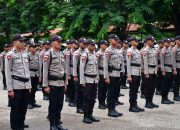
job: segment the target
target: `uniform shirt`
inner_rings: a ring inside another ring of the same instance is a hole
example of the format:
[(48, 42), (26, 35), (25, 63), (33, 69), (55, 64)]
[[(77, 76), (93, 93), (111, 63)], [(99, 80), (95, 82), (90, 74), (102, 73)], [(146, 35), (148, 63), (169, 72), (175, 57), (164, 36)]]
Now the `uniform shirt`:
[(30, 73), (31, 77), (39, 76), (39, 57), (37, 53), (33, 54), (30, 52), (29, 53), (29, 65)]
[(161, 70), (164, 71), (168, 72), (172, 72), (172, 68), (171, 55), (171, 50), (172, 49), (168, 48), (163, 47), (161, 51), (160, 57), (161, 65)]
[(173, 70), (176, 70), (176, 68), (180, 68), (180, 47), (176, 46), (174, 48), (173, 46), (172, 53), (172, 62)]
[(49, 50), (47, 50), (43, 49), (39, 54), (39, 77), (42, 78), (42, 73), (43, 67), (42, 69), (43, 65), (43, 60), (45, 52)]
[[(132, 47), (128, 49), (127, 52), (127, 57), (126, 55), (127, 61), (127, 73), (128, 77), (132, 76), (130, 75), (139, 76), (141, 75), (141, 61), (142, 63), (141, 59), (141, 55), (139, 50)], [(136, 66), (132, 65), (134, 64), (138, 66)]]
[(141, 69), (144, 70), (144, 63), (143, 60), (144, 62), (143, 56), (143, 52), (145, 48), (144, 46), (140, 51), (141, 59)]
[(63, 78), (65, 76), (66, 66), (64, 54), (60, 51), (56, 52), (52, 50), (54, 49), (51, 49), (44, 54), (43, 67), (43, 87), (46, 87), (50, 85), (53, 86), (60, 87), (65, 85), (65, 81), (63, 80), (59, 80), (55, 81), (53, 80), (49, 80), (48, 77), (50, 75), (55, 76), (61, 78)]
[(124, 62), (124, 66), (128, 66), (127, 65), (126, 57), (128, 48), (126, 50), (123, 46), (120, 50), (121, 53), (123, 57)]
[(144, 74), (147, 74), (145, 75), (150, 74), (157, 74), (157, 70), (158, 66), (157, 61), (157, 51), (153, 48), (151, 48), (148, 46), (147, 45), (143, 51), (143, 56), (144, 70)]
[(79, 75), (79, 71), (80, 59), (81, 55), (86, 51), (84, 50), (83, 50), (80, 48), (74, 52), (73, 57), (73, 76), (78, 76)]
[(103, 66), (104, 54), (104, 50), (103, 52), (100, 48), (100, 50), (96, 52), (97, 59), (98, 63), (98, 71), (99, 75), (103, 75), (104, 74), (103, 70)]
[(4, 71), (5, 69), (5, 57), (8, 52), (9, 51), (5, 51), (1, 52), (0, 56), (0, 60), (1, 70)]
[[(6, 79), (9, 79), (7, 80), (6, 80), (7, 88), (8, 90), (19, 89), (29, 89), (31, 88), (30, 75), (29, 66), (29, 62), (27, 53), (22, 52), (24, 51), (18, 52), (13, 48), (10, 52), (7, 53), (5, 60), (5, 69)], [(18, 76), (24, 78), (28, 78), (29, 80), (28, 82), (24, 82), (12, 79), (12, 75)]]
[[(114, 77), (120, 77), (120, 72), (125, 72), (124, 66), (124, 62), (123, 57), (120, 52), (117, 48), (114, 48), (110, 46), (105, 50), (104, 59), (103, 65), (104, 67), (104, 77), (105, 79), (109, 79), (109, 76)], [(120, 69), (118, 70), (112, 70), (112, 72), (107, 71), (109, 70), (109, 66), (111, 66), (115, 68), (116, 69)]]
[[(97, 60), (95, 52), (94, 53), (90, 53), (88, 50), (86, 53), (83, 53), (80, 59), (80, 84), (91, 83), (98, 83), (98, 67)], [(96, 76), (92, 78), (93, 77), (89, 77), (85, 76), (85, 74), (92, 75), (96, 75)]]
[(66, 52), (66, 56), (65, 57), (66, 61), (66, 65), (67, 73), (68, 76), (73, 75), (73, 55), (75, 51), (73, 48), (72, 49)]

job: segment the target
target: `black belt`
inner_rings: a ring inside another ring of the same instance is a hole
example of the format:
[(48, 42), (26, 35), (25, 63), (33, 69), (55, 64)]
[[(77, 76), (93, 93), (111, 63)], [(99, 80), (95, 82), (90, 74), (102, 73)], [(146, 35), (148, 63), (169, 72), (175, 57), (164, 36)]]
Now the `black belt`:
[(160, 64), (160, 60), (158, 60), (158, 64)]
[(84, 76), (92, 78), (94, 78), (98, 76), (96, 75), (84, 74)]
[(121, 69), (122, 68), (118, 69), (112, 66), (108, 66), (108, 71), (111, 72), (114, 70), (119, 71), (121, 71)]
[(48, 80), (53, 80), (54, 81), (61, 80), (65, 80), (65, 76), (66, 78), (65, 74), (63, 77), (60, 77), (52, 75), (48, 75)]
[(125, 63), (128, 61), (124, 60), (124, 64)]
[(148, 67), (155, 68), (157, 66), (155, 65), (148, 65)]
[(11, 79), (17, 80), (23, 82), (28, 82), (29, 80), (29, 78), (25, 78), (14, 75), (10, 76), (13, 78)]
[(169, 64), (164, 64), (164, 66), (171, 67), (173, 66)]
[(180, 60), (176, 60), (177, 63), (180, 63)]
[(34, 71), (35, 72), (39, 70), (37, 69), (30, 69), (30, 71)]
[(72, 63), (71, 65), (70, 63), (70, 67), (73, 67)]
[(98, 67), (99, 70), (104, 70), (104, 68), (102, 67)]
[(131, 62), (131, 66), (140, 67), (141, 65), (142, 64), (132, 63)]

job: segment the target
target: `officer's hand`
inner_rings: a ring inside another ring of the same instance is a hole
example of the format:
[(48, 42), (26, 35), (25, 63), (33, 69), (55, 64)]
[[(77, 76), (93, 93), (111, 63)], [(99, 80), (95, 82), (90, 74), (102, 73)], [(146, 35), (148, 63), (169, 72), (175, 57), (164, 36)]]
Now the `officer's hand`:
[(164, 71), (162, 71), (162, 75), (165, 76), (166, 74), (166, 72)]
[(71, 78), (71, 76), (68, 76), (68, 80), (72, 79)]
[(41, 82), (41, 78), (39, 76), (39, 82)]
[(14, 91), (8, 91), (8, 96), (12, 98), (14, 98)]
[(173, 75), (177, 75), (177, 71), (175, 69), (173, 72)]
[(78, 77), (76, 75), (74, 78), (74, 81), (78, 81)]
[(43, 89), (45, 90), (44, 91), (48, 94), (50, 93), (50, 89), (51, 88), (47, 87)]
[(110, 84), (110, 79), (108, 78), (109, 79), (105, 79), (105, 83), (108, 84)]
[(132, 80), (131, 76), (127, 78), (128, 83), (129, 82), (132, 82)]
[(147, 74), (146, 73), (145, 78), (149, 79), (149, 74)]

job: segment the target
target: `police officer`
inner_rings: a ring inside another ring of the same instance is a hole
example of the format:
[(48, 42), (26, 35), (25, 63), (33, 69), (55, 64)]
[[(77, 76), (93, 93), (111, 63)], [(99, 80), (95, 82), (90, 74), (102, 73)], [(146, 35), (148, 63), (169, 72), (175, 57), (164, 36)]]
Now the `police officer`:
[[(43, 76), (42, 78), (43, 63), (43, 58), (46, 51), (47, 53), (48, 49), (49, 51), (50, 45), (49, 41), (45, 41), (44, 43), (43, 41), (43, 49), (39, 54), (39, 79), (41, 87), (42, 85), (42, 80)], [(43, 95), (43, 100), (48, 100), (49, 98), (48, 99), (48, 94), (44, 92), (44, 89), (42, 89)]]
[(0, 60), (1, 68), (3, 79), (3, 89), (6, 90), (7, 90), (6, 82), (5, 73), (5, 57), (9, 50), (9, 48), (8, 44), (5, 44), (3, 48), (5, 49), (3, 50), (5, 51), (1, 52), (0, 56)]
[(82, 104), (83, 100), (83, 93), (81, 85), (79, 83), (80, 80), (79, 77), (80, 58), (83, 53), (85, 52), (86, 46), (86, 39), (84, 38), (80, 38), (78, 42), (79, 42), (79, 49), (74, 52), (73, 59), (73, 75), (74, 79), (75, 91), (75, 97), (77, 110), (76, 113), (83, 114)]
[(42, 106), (37, 104), (36, 103), (35, 96), (37, 89), (37, 88), (39, 81), (39, 58), (37, 52), (36, 47), (35, 45), (31, 43), (29, 46), (29, 66), (31, 79), (31, 83), (32, 87), (30, 95), (30, 100), (28, 105), (28, 109), (38, 108)]
[(24, 130), (24, 123), (27, 110), (27, 105), (29, 101), (29, 92), (31, 88), (30, 75), (28, 57), (27, 53), (23, 53), (24, 43), (24, 37), (19, 34), (17, 34), (13, 37), (12, 42), (14, 46), (14, 47), (11, 51), (7, 53), (5, 60), (5, 72), (6, 78), (7, 80), (6, 81), (9, 99), (11, 108), (10, 117), (11, 128), (14, 130)]
[(76, 107), (75, 100), (75, 88), (74, 84), (73, 71), (73, 55), (75, 51), (79, 48), (78, 41), (74, 39), (73, 39), (69, 41), (70, 43), (71, 45), (72, 43), (72, 47), (68, 52), (67, 50), (66, 57), (66, 62), (67, 74), (66, 74), (68, 78), (68, 86), (67, 86), (69, 101), (69, 106), (72, 107)]
[(180, 79), (180, 36), (176, 36), (175, 41), (176, 45), (177, 46), (173, 47), (172, 52), (172, 64), (173, 68), (174, 84), (174, 90), (173, 88), (174, 92), (174, 101), (180, 101), (179, 91)]
[(164, 46), (161, 51), (160, 58), (162, 75), (163, 77), (161, 89), (162, 100), (161, 103), (164, 104), (173, 104), (174, 102), (168, 99), (168, 95), (170, 88), (172, 84), (172, 67), (171, 56), (170, 43), (170, 39), (166, 38), (168, 39), (164, 39)]
[(96, 52), (98, 53), (96, 53), (98, 64), (98, 71), (99, 75), (98, 90), (98, 95), (99, 105), (99, 109), (106, 109), (107, 107), (106, 102), (105, 104), (107, 92), (107, 87), (104, 81), (103, 70), (104, 70), (103, 67), (104, 54), (106, 47), (107, 49), (108, 42), (106, 40), (102, 40), (99, 42), (100, 46), (100, 50)]
[(123, 47), (121, 48), (121, 52), (123, 56), (125, 69), (125, 73), (126, 74), (122, 75), (121, 80), (121, 88), (124, 89), (128, 89), (127, 85), (126, 87), (127, 73), (127, 64), (126, 59), (127, 51), (129, 47), (129, 42), (125, 40), (123, 42)]
[(43, 87), (45, 88), (44, 91), (49, 94), (49, 116), (50, 126), (50, 130), (66, 130), (60, 124), (61, 111), (63, 107), (64, 96), (64, 92), (66, 83), (65, 80), (66, 80), (65, 71), (66, 71), (65, 68), (66, 67), (65, 63), (65, 59), (64, 54), (60, 51), (61, 47), (61, 43), (62, 39), (60, 36), (56, 35), (54, 35), (51, 39), (51, 44), (52, 48), (44, 54), (43, 67)]
[[(69, 57), (69, 53), (72, 47), (72, 43), (70, 39), (69, 38), (66, 42), (66, 48), (63, 52), (65, 56), (66, 64), (66, 65), (70, 64), (68, 63), (67, 62), (66, 56), (67, 57)], [(69, 97), (70, 95), (69, 88), (68, 86), (65, 92), (66, 97), (65, 100), (67, 102), (69, 102)], [(70, 68), (69, 69), (67, 65), (67, 69), (68, 71)], [(68, 59), (69, 59), (70, 58), (68, 58)], [(68, 74), (67, 73), (67, 75), (68, 75)], [(70, 78), (70, 77), (69, 76), (69, 78)]]
[(158, 46), (158, 49), (157, 47), (156, 51), (158, 59), (157, 57), (158, 62), (157, 60), (158, 64), (157, 74), (156, 87), (156, 93), (154, 94), (159, 95), (161, 95), (161, 92), (162, 78), (161, 65), (160, 60), (160, 56), (161, 50), (164, 46), (164, 44), (163, 40), (161, 40), (157, 42)]
[(130, 42), (131, 46), (132, 47), (127, 50), (127, 57), (126, 55), (127, 63), (127, 73), (128, 77), (127, 79), (129, 83), (130, 88), (129, 93), (130, 100), (129, 98), (130, 106), (129, 111), (132, 112), (139, 112), (144, 111), (144, 109), (139, 107), (137, 104), (137, 95), (140, 84), (141, 67), (141, 56), (139, 50), (137, 49), (139, 42), (138, 44), (138, 39), (137, 39), (134, 37), (130, 37), (129, 39), (128, 37), (128, 42)]
[(155, 83), (157, 72), (158, 65), (157, 62), (157, 54), (155, 49), (153, 48), (154, 44), (154, 37), (152, 36), (147, 36), (145, 39), (145, 41), (147, 45), (145, 49), (143, 51), (144, 73), (146, 85), (145, 92), (145, 96), (146, 102), (145, 107), (148, 108), (152, 109), (153, 108), (158, 108), (159, 106), (153, 103), (153, 98), (155, 90)]
[(146, 79), (145, 81), (144, 70), (144, 65), (143, 60), (144, 62), (143, 57), (143, 51), (146, 47), (146, 43), (144, 42), (143, 41), (144, 45), (143, 48), (140, 49), (141, 59), (141, 89), (140, 87), (141, 91), (141, 95), (140, 98), (144, 99), (145, 97), (145, 93), (146, 81), (145, 83)]
[(123, 114), (118, 112), (115, 110), (118, 93), (118, 87), (120, 87), (120, 74), (121, 70), (123, 73), (124, 69), (124, 62), (122, 56), (117, 49), (117, 46), (119, 39), (116, 34), (112, 34), (110, 35), (109, 36), (109, 40), (110, 46), (105, 50), (104, 59), (104, 64), (103, 62), (104, 70), (104, 76), (105, 82), (108, 86), (107, 98), (108, 110), (108, 116), (115, 117), (122, 116)]
[(94, 117), (93, 114), (93, 110), (95, 103), (97, 88), (98, 78), (99, 80), (98, 73), (98, 67), (97, 60), (95, 52), (95, 43), (97, 43), (93, 40), (89, 40), (91, 39), (87, 40), (87, 46), (88, 50), (86, 53), (82, 54), (80, 62), (80, 83), (83, 88), (83, 103), (84, 117), (83, 122), (86, 123), (90, 124), (93, 122), (99, 122), (100, 120)]

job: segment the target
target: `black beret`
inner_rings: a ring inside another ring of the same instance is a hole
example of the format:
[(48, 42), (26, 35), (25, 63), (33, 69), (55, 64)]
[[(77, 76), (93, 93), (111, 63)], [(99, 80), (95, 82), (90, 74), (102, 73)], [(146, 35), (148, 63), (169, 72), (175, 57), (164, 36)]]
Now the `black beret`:
[(163, 40), (163, 42), (167, 42), (170, 43), (172, 41), (168, 38), (167, 38)]
[(175, 37), (175, 40), (180, 40), (180, 35), (179, 35)]
[(110, 34), (108, 37), (108, 39), (112, 39), (119, 40), (119, 37), (115, 34)]
[(139, 42), (137, 38), (132, 36), (128, 38), (127, 41), (129, 42), (134, 41)]
[(41, 44), (44, 45), (50, 45), (50, 42), (49, 41), (45, 41)]
[(25, 41), (25, 38), (20, 34), (15, 34), (12, 39), (12, 41), (18, 41), (16, 40), (21, 41)]
[(80, 43), (86, 43), (86, 39), (85, 38), (81, 38), (77, 41)]
[(101, 45), (102, 44), (107, 45), (109, 43), (105, 40), (102, 40), (98, 43)]
[(54, 37), (53, 35), (50, 41), (50, 42), (57, 41), (61, 42), (62, 40), (62, 38), (58, 35), (54, 35)]
[(124, 39), (123, 44), (128, 44), (129, 46), (129, 43), (126, 39), (125, 41)]
[(6, 48), (10, 46), (8, 44), (3, 44), (5, 45), (2, 47)]
[(89, 38), (86, 42), (86, 44), (95, 45), (96, 43), (94, 40), (90, 39)]
[(148, 36), (145, 38), (145, 42), (148, 40), (154, 41), (156, 39), (152, 36)]

